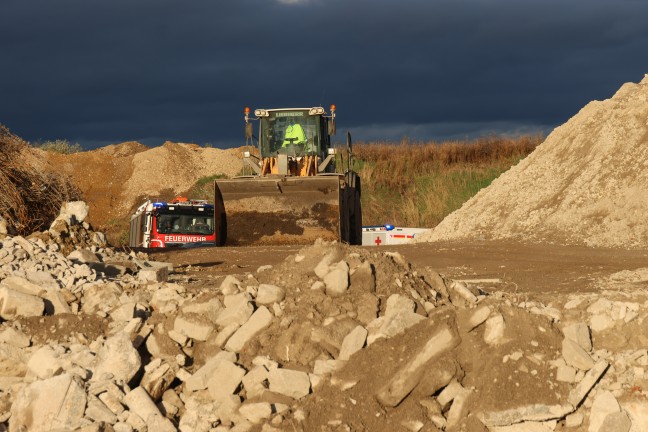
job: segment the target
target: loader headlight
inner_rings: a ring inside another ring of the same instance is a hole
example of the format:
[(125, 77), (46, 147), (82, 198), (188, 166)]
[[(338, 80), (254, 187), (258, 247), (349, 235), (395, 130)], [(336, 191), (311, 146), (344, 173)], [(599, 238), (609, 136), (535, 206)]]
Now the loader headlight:
[(268, 111), (264, 109), (256, 109), (255, 112), (255, 116), (260, 117), (268, 117), (269, 115)]
[(321, 107), (314, 107), (309, 110), (309, 115), (320, 115), (324, 114), (324, 109)]
[(243, 157), (245, 158), (249, 158), (250, 156), (250, 152), (248, 151), (244, 151), (243, 153)]
[(335, 148), (328, 148), (327, 154), (330, 155), (335, 155), (337, 152)]

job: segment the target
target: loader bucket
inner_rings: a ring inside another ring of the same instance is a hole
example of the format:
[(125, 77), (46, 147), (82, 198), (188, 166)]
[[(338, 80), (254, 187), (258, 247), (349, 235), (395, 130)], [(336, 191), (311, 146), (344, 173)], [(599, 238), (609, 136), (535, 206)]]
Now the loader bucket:
[(298, 177), (251, 177), (215, 181), (215, 203), (221, 202), (225, 212), (226, 245), (251, 245), (312, 244), (318, 237), (327, 240), (340, 240), (340, 191), (342, 176), (328, 176)]

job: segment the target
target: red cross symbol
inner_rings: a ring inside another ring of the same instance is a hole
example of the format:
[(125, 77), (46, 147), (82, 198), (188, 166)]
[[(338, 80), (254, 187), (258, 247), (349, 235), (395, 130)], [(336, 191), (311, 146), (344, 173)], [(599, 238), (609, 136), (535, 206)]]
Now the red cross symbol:
[(376, 240), (373, 242), (375, 242), (378, 247), (382, 242), (380, 238), (381, 237), (376, 237)]

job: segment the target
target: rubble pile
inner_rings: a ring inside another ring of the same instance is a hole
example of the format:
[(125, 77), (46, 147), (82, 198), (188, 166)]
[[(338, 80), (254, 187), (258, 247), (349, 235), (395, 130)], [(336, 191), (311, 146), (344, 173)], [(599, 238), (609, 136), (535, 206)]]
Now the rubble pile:
[(511, 239), (562, 244), (576, 244), (599, 247), (646, 248), (648, 244), (648, 227), (645, 223), (648, 213), (648, 171), (645, 164), (648, 159), (647, 139), (648, 133), (648, 75), (639, 83), (626, 83), (608, 100), (590, 102), (565, 124), (556, 128), (534, 152), (479, 192), (459, 209), (448, 216), (433, 230), (416, 239), (420, 241), (431, 241), (461, 239)]
[[(169, 264), (149, 261), (144, 254), (118, 252), (104, 246), (102, 236), (83, 223), (88, 209), (81, 203), (69, 203), (47, 232), (25, 237), (5, 236), (0, 247), (0, 420), (9, 430), (158, 431), (392, 431), (640, 431), (648, 422), (644, 372), (648, 362), (644, 327), (648, 324), (648, 294), (639, 290), (630, 295), (620, 287), (644, 280), (645, 270), (610, 275), (611, 289), (600, 294), (582, 294), (542, 301), (489, 291), (472, 281), (451, 281), (428, 269), (415, 269), (399, 254), (321, 242), (303, 249), (277, 266), (262, 266), (252, 272), (232, 274), (209, 283), (194, 283)], [(59, 240), (75, 250), (63, 253)]]

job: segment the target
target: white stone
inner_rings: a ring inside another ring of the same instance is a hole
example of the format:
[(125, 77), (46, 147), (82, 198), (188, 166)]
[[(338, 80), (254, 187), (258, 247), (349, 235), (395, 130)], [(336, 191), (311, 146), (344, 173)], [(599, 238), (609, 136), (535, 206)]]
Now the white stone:
[(210, 334), (214, 331), (214, 327), (213, 323), (204, 317), (197, 314), (190, 313), (177, 316), (174, 322), (174, 330), (179, 333), (195, 340), (206, 341)]
[(95, 359), (95, 366), (93, 370), (93, 379), (98, 379), (105, 373), (111, 373), (115, 381), (120, 381), (127, 383), (136, 375), (141, 366), (141, 359), (128, 334), (122, 332), (107, 339), (104, 344), (99, 350)]
[(248, 400), (256, 397), (260, 397), (267, 389), (263, 384), (268, 378), (268, 370), (263, 366), (256, 366), (245, 375), (242, 380), (242, 384), (246, 391), (246, 395)]
[(273, 413), (270, 403), (264, 402), (257, 403), (245, 403), (239, 408), (239, 412), (245, 419), (254, 424), (259, 424), (265, 420), (269, 419)]
[(234, 294), (239, 292), (241, 287), (241, 283), (235, 276), (227, 275), (221, 283), (219, 289), (223, 295), (229, 295)]
[(11, 407), (11, 420), (10, 431), (23, 431), (38, 432), (59, 429), (73, 430), (81, 426), (86, 404), (86, 395), (83, 384), (76, 378), (68, 374), (64, 374), (42, 381), (37, 381), (24, 387), (17, 395)]
[(0, 287), (0, 316), (5, 320), (12, 320), (18, 317), (23, 317), (42, 316), (45, 309), (45, 305), (42, 299), (33, 295), (25, 294), (6, 287)]
[(589, 354), (574, 340), (565, 338), (562, 342), (562, 354), (564, 359), (567, 364), (576, 368), (586, 371), (590, 369), (594, 366), (594, 362)]
[(503, 341), (506, 325), (503, 317), (500, 313), (489, 318), (485, 321), (484, 340), (487, 344), (492, 345), (496, 345)]
[(221, 312), (216, 321), (216, 323), (221, 329), (231, 324), (243, 325), (250, 317), (254, 311), (254, 308), (247, 298), (243, 296), (238, 296), (234, 299), (230, 299), (230, 296), (226, 296), (225, 300), (226, 306)]
[(146, 419), (151, 415), (160, 415), (160, 412), (157, 406), (143, 387), (137, 387), (124, 396), (123, 401), (129, 409), (129, 410), (137, 415), (142, 419)]
[(468, 331), (469, 331), (477, 327), (486, 321), (489, 317), (491, 313), (491, 309), (487, 306), (483, 306), (477, 308), (471, 315), (468, 321)]
[(190, 392), (206, 389), (209, 378), (212, 376), (215, 369), (221, 361), (228, 361), (232, 363), (236, 361), (236, 354), (225, 351), (221, 351), (212, 357), (199, 369), (189, 378), (185, 379), (185, 389)]
[(328, 274), (324, 275), (323, 281), (326, 286), (326, 294), (331, 297), (337, 297), (345, 294), (349, 286), (349, 269), (348, 265), (345, 261), (341, 261), (332, 267)]
[(264, 306), (262, 306), (256, 310), (245, 324), (244, 324), (230, 337), (225, 345), (226, 350), (234, 352), (240, 352), (248, 341), (249, 341), (265, 329), (271, 325), (273, 318), (273, 314)]
[(344, 339), (341, 346), (339, 355), (337, 360), (347, 360), (354, 354), (358, 351), (362, 349), (365, 344), (367, 337), (368, 333), (366, 329), (362, 326), (358, 326), (352, 330)]
[(274, 369), (269, 371), (268, 375), (269, 389), (270, 391), (288, 396), (294, 399), (298, 399), (309, 394), (310, 390), (310, 381), (307, 373), (295, 370), (285, 369)]
[(608, 414), (616, 413), (621, 411), (620, 406), (613, 394), (609, 391), (602, 391), (597, 393), (593, 401), (590, 414), (588, 432), (609, 432), (607, 431), (600, 431), (600, 428)]
[(245, 370), (231, 362), (224, 360), (217, 364), (207, 382), (209, 393), (214, 401), (221, 401), (233, 394), (240, 385), (242, 380), (245, 375)]
[(25, 348), (31, 346), (31, 341), (29, 337), (22, 332), (11, 327), (3, 326), (0, 332), (0, 342), (8, 344), (18, 348)]
[(60, 374), (63, 370), (59, 354), (52, 349), (49, 345), (45, 345), (32, 354), (27, 364), (28, 374), (41, 379), (47, 379)]
[(608, 315), (604, 314), (593, 315), (590, 319), (590, 326), (593, 332), (601, 332), (614, 327), (614, 321)]
[(335, 258), (333, 251), (321, 259), (319, 263), (314, 267), (314, 272), (321, 280), (330, 270), (330, 266)]
[(262, 284), (258, 286), (257, 295), (255, 300), (258, 305), (271, 305), (271, 304), (283, 301), (285, 297), (285, 291), (281, 288), (275, 285), (266, 284)]
[(569, 339), (575, 342), (582, 348), (589, 353), (592, 349), (592, 345), (591, 338), (588, 326), (584, 323), (576, 323), (563, 327), (563, 333), (565, 338)]

